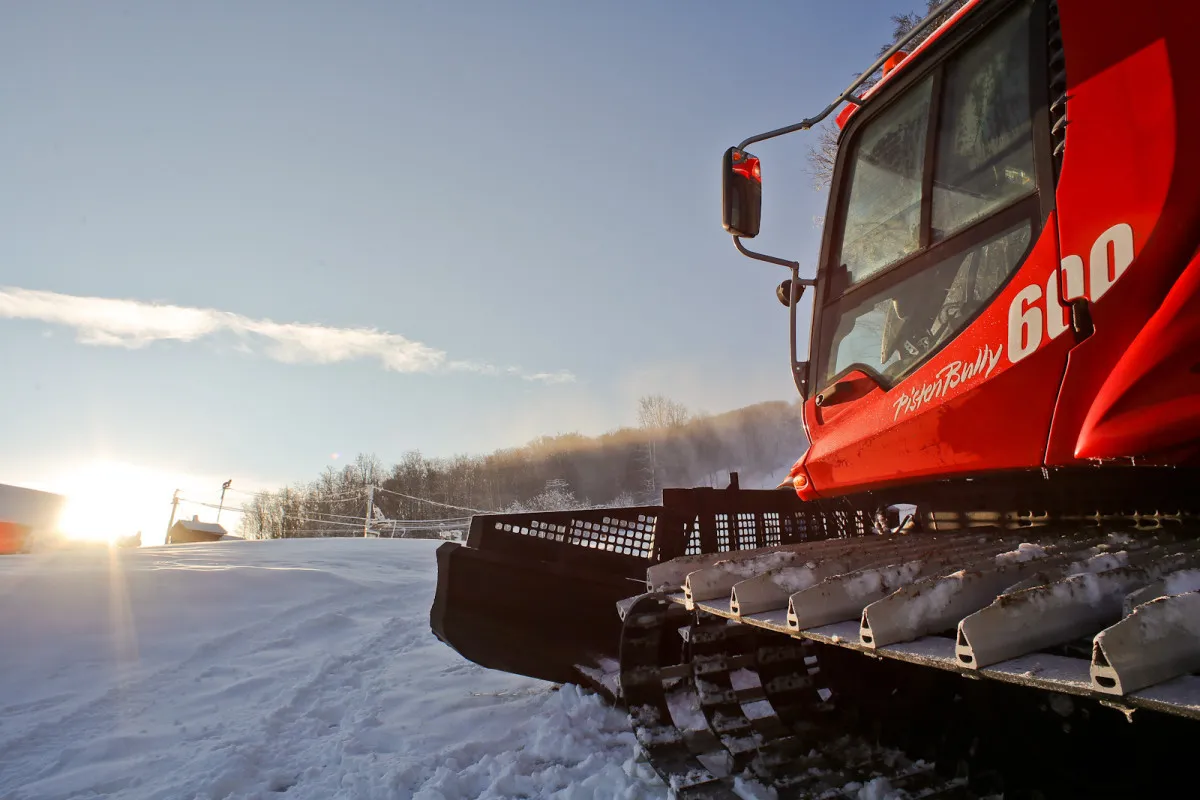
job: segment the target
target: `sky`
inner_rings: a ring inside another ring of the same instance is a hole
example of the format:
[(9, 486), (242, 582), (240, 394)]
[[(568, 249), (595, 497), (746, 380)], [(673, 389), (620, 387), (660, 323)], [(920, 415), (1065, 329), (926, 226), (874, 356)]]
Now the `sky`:
[[(634, 423), (637, 397), (660, 392), (696, 411), (718, 412), (761, 401), (796, 398), (787, 363), (787, 315), (773, 295), (786, 270), (740, 257), (720, 225), (720, 158), (728, 145), (819, 111), (868, 65), (890, 34), (889, 16), (924, 5), (913, 0), (725, 4), (714, 2), (324, 2), (63, 2), (9, 5), (0, 31), (0, 357), (6, 380), (0, 406), (0, 482), (109, 497), (137, 491), (164, 524), (173, 487), (212, 502), (226, 479), (247, 491), (310, 480), (331, 464), (365, 451), (390, 464), (412, 449), (431, 456), (487, 452), (556, 433), (596, 434)], [(812, 137), (797, 134), (755, 146), (765, 173), (763, 231), (753, 246), (814, 268), (826, 195), (815, 190), (804, 159)]]

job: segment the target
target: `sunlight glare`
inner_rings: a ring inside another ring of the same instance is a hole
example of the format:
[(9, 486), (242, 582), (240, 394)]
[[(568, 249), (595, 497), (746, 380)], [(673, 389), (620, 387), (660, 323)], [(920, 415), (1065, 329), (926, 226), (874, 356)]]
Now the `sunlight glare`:
[(116, 462), (98, 462), (80, 468), (69, 474), (62, 482), (67, 501), (60, 522), (60, 530), (66, 537), (77, 540), (100, 542), (111, 542), (120, 537), (130, 536), (146, 526), (148, 508), (153, 508), (156, 519), (162, 510), (162, 525), (166, 523), (167, 505), (160, 485), (169, 484), (169, 479), (150, 470)]

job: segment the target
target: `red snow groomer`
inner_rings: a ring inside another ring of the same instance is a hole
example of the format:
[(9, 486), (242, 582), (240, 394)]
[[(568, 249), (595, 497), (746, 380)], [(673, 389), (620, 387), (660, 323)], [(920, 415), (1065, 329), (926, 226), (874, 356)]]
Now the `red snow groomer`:
[[(975, 0), (942, 4), (816, 117), (745, 140), (724, 154), (723, 222), (742, 254), (789, 269), (776, 294), (791, 313), (791, 362), (811, 443), (779, 491), (673, 489), (656, 506), (475, 517), (466, 546), (443, 544), (431, 624), (439, 638), (481, 665), (547, 679), (589, 684), (628, 708), (640, 746), (678, 797), (733, 797), (737, 778), (758, 780), (782, 797), (838, 796), (845, 785), (883, 776), (910, 796), (1152, 796), (1185, 778), (1200, 703), (1200, 493), (1200, 149), (1187, 144), (1200, 126), (1200, 68), (1193, 62), (1200, 10), (1186, 1), (1130, 5), (1109, 0)], [(741, 240), (757, 236), (765, 169), (748, 146), (817, 125), (838, 109), (840, 137), (815, 279), (794, 262), (750, 251)], [(808, 292), (813, 306), (807, 362), (796, 359), (799, 299)]]

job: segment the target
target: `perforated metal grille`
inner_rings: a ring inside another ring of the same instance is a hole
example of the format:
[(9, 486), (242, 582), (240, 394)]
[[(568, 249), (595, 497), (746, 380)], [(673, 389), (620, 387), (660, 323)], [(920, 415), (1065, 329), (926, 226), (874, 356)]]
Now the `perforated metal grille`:
[(784, 512), (780, 518), (783, 539), (790, 542), (805, 541), (810, 538), (810, 528), (806, 514), (800, 511)]
[(529, 524), (524, 526), (498, 521), (494, 524), (497, 530), (525, 535), (536, 538), (547, 539), (560, 542), (564, 541), (568, 526), (533, 519)]
[(736, 515), (736, 549), (754, 549), (760, 546), (756, 522), (754, 513), (741, 512)]
[(689, 523), (685, 524), (685, 539), (686, 543), (684, 555), (696, 555), (702, 553), (702, 547), (700, 535), (700, 527), (698, 518)]
[(616, 553), (641, 557), (650, 557), (653, 550), (655, 528), (657, 520), (654, 515), (639, 515), (633, 519), (620, 519), (609, 516), (601, 516), (594, 519), (572, 519), (566, 523), (531, 520), (524, 524), (496, 521), (495, 526), (497, 530)]
[(765, 545), (768, 546), (779, 545), (782, 541), (780, 514), (777, 512), (764, 512), (763, 517), (763, 522)]
[(833, 524), (828, 532), (829, 538), (841, 538), (867, 535), (866, 521), (866, 513), (859, 510), (838, 510), (833, 512)]
[(718, 552), (727, 552), (730, 548), (730, 544), (729, 515), (724, 513), (718, 513), (714, 515), (717, 546)]

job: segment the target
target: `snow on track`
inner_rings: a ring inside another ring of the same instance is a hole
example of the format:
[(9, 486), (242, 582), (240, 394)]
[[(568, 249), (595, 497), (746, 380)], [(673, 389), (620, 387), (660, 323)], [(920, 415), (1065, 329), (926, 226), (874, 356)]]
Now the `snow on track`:
[(99, 549), (0, 558), (0, 798), (7, 800), (98, 798), (163, 800), (245, 798), (415, 798), (426, 799), (537, 797), (589, 800), (664, 797), (666, 791), (633, 762), (634, 741), (625, 716), (575, 689), (478, 668), (433, 638), (427, 621), (436, 581), (433, 540), (335, 539), (222, 543), (122, 550)]

